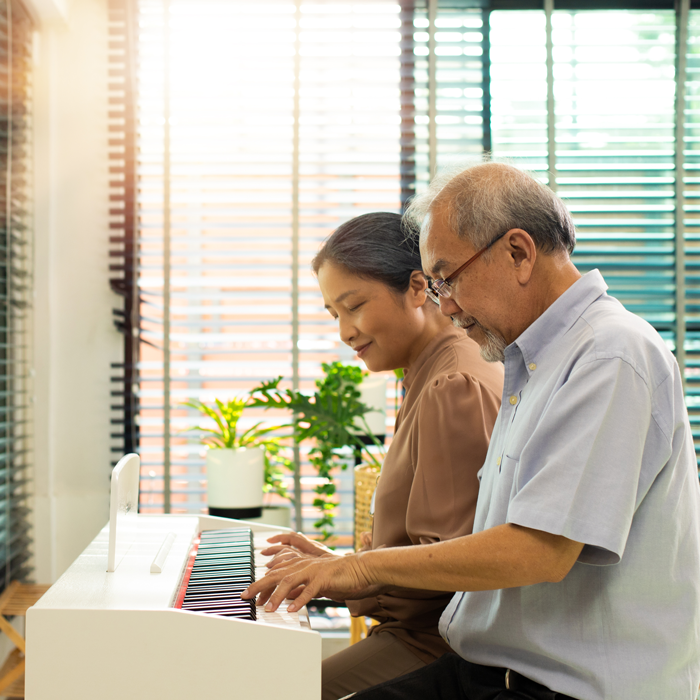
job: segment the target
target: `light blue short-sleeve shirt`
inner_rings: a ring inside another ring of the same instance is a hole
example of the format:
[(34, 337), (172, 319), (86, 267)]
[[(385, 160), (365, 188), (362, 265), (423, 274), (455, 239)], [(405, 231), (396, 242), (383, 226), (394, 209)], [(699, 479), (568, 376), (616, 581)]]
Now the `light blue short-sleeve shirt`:
[(578, 561), (563, 581), (494, 591), (457, 593), (441, 618), (440, 632), (453, 649), (470, 662), (512, 669), (555, 690), (582, 700), (695, 700), (700, 682), (700, 491), (694, 447), (677, 363), (655, 330), (605, 293), (606, 286), (598, 270), (581, 277), (506, 350), (503, 402), (482, 472), (474, 533), (508, 522), (556, 534), (585, 544)]

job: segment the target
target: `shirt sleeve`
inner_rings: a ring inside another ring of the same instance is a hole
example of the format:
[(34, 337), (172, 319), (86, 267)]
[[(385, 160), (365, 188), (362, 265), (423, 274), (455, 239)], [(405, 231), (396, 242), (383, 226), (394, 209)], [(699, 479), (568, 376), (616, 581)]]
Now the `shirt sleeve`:
[[(652, 417), (652, 397), (645, 381), (629, 363), (618, 357), (593, 360), (575, 370), (554, 395), (531, 438), (524, 444), (520, 455), (505, 455), (504, 460), (516, 462), (514, 492), (508, 508), (507, 522), (563, 536), (585, 544), (578, 561), (601, 565), (617, 563), (622, 557), (635, 510), (640, 499), (640, 475), (646, 450), (664, 451), (668, 444), (668, 455), (656, 454), (653, 461), (661, 468), (670, 454), (670, 443)], [(525, 395), (518, 410), (528, 410)]]
[(416, 428), (413, 432), (412, 452), (414, 463), (414, 477), (409, 497), (406, 518), (406, 529), (413, 542), (424, 544), (446, 540), (469, 534), (472, 530), (479, 485), (477, 473), (483, 464), (501, 399), (472, 377), (457, 372), (436, 377), (424, 391), (421, 397)]

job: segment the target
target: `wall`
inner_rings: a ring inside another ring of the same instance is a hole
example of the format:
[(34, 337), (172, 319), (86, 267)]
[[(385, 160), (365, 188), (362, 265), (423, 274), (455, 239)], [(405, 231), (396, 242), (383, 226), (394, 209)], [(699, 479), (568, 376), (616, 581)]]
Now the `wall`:
[(108, 286), (108, 212), (107, 111), (107, 0), (73, 0), (69, 3), (42, 0), (31, 7), (40, 20), (35, 53), (35, 327), (34, 331), (35, 381), (35, 553), (36, 581), (54, 582), (107, 521), (110, 465), (110, 363), (120, 358), (121, 337), (112, 326), (111, 307), (119, 303)]

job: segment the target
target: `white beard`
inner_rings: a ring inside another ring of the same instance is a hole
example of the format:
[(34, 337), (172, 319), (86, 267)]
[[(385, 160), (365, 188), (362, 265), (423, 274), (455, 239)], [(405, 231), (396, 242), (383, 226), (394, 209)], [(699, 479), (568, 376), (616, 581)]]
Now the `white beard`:
[(480, 329), (484, 337), (484, 344), (479, 343), (480, 353), (483, 359), (488, 362), (504, 362), (505, 358), (505, 349), (507, 345), (504, 339), (491, 331), (485, 328), (473, 319), (466, 323), (453, 317), (453, 324), (457, 327), (462, 329), (472, 324)]

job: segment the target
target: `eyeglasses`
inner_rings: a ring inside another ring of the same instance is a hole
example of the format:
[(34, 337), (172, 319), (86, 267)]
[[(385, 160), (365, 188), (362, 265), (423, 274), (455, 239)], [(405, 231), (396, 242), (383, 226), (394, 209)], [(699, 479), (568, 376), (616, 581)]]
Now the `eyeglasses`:
[(505, 231), (495, 238), (487, 245), (468, 260), (454, 272), (445, 279), (438, 279), (434, 280), (428, 277), (428, 287), (426, 291), (427, 295), (435, 302), (439, 304), (439, 297), (449, 298), (452, 294), (452, 284), (457, 277), (469, 266), (498, 241), (509, 232)]

